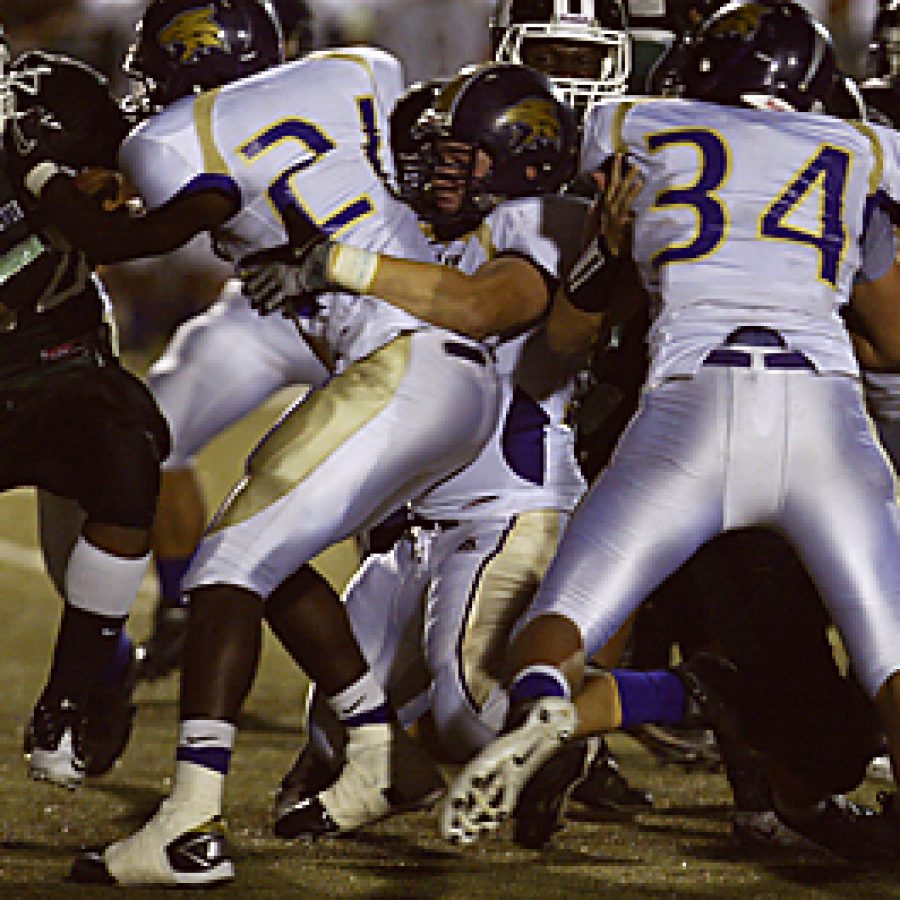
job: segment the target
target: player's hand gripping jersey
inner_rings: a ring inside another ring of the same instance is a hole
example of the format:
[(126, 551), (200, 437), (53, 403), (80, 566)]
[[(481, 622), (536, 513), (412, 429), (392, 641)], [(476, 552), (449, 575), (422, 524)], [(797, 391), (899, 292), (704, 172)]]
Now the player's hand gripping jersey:
[[(406, 257), (431, 259), (431, 253), (410, 209), (393, 198), (386, 184), (391, 164), (386, 142), (389, 112), (403, 85), (398, 61), (388, 54), (368, 47), (318, 53), (200, 95), (183, 98), (148, 120), (129, 137), (121, 151), (121, 165), (152, 209), (185, 192), (213, 187), (233, 196), (240, 209), (214, 236), (219, 252), (236, 263), (248, 254), (284, 244), (293, 220), (305, 220), (326, 233), (354, 245)], [(334, 354), (359, 359), (401, 331), (422, 327), (418, 320), (385, 304), (356, 299), (334, 312), (330, 334)]]
[(883, 192), (895, 200), (900, 190), (896, 132), (810, 113), (762, 111), (680, 100), (612, 101), (593, 110), (586, 124), (581, 165), (592, 172), (613, 152), (626, 152), (646, 177), (645, 187), (635, 206), (634, 255), (654, 304), (650, 342), (652, 383), (668, 375), (693, 374), (710, 350), (751, 316), (754, 324), (774, 328), (824, 372), (858, 373), (857, 364), (838, 310), (847, 301), (860, 261), (860, 241), (872, 198)]

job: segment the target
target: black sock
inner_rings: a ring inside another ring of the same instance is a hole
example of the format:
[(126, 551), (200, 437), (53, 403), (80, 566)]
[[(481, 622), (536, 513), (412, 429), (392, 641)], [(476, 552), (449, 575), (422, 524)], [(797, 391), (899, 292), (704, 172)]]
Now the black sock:
[(82, 703), (97, 682), (99, 677), (112, 663), (117, 651), (125, 621), (125, 617), (108, 617), (89, 612), (65, 603), (49, 677), (43, 696), (44, 700), (51, 703), (66, 698)]

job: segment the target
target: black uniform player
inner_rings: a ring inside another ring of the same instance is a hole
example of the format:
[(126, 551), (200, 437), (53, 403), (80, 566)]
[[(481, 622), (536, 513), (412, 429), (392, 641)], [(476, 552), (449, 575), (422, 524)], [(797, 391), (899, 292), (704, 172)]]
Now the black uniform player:
[(131, 654), (123, 626), (146, 569), (149, 535), (158, 491), (159, 465), (168, 451), (168, 428), (143, 384), (120, 366), (115, 354), (109, 305), (87, 259), (33, 209), (19, 183), (22, 151), (40, 145), (49, 157), (76, 171), (92, 165), (111, 167), (128, 124), (99, 73), (73, 59), (37, 52), (25, 53), (10, 68), (8, 46), (0, 31), (0, 129), (4, 134), (0, 153), (0, 436), (5, 450), (0, 461), (0, 490), (29, 485), (78, 504), (80, 533), (61, 545), (70, 550), (67, 560), (48, 559), (49, 568), (58, 570), (65, 603), (49, 678), (26, 731), (25, 747), (32, 777), (75, 788), (86, 774), (105, 773), (123, 750), (131, 728), (130, 677)]
[(869, 48), (867, 80), (861, 85), (861, 91), (871, 118), (875, 120), (882, 119), (883, 123), (895, 128), (900, 120), (900, 27), (900, 0), (890, 0), (882, 8), (877, 15)]

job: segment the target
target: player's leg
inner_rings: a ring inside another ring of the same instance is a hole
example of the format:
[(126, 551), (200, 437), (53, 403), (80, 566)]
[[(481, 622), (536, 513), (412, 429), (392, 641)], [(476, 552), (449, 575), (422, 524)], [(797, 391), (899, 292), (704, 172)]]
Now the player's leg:
[(280, 316), (261, 317), (253, 311), (234, 281), (225, 285), (219, 300), (207, 311), (182, 325), (148, 375), (149, 387), (168, 421), (172, 435), (172, 452), (164, 464), (153, 534), (153, 550), (160, 595), (151, 636), (139, 650), (142, 677), (150, 679), (162, 677), (178, 665), (188, 622), (181, 582), (208, 520), (205, 499), (195, 465), (195, 455), (212, 439), (287, 385), (319, 385), (327, 375), (325, 367), (290, 321)]
[[(453, 786), (442, 815), (441, 829), (448, 838), (466, 842), (493, 828), (511, 811), (524, 782), (578, 727), (576, 712), (569, 698), (581, 689), (585, 657), (607, 642), (646, 595), (721, 528), (724, 445), (727, 425), (728, 383), (722, 374), (705, 370), (689, 381), (669, 382), (646, 393), (641, 410), (621, 440), (613, 461), (578, 506), (534, 601), (518, 625), (509, 652), (511, 722), (524, 715), (525, 723), (489, 746), (465, 768)], [(622, 726), (683, 714), (685, 694), (676, 677), (663, 672), (655, 685), (637, 684), (625, 673), (615, 673)], [(592, 715), (602, 719), (610, 718), (609, 701), (602, 700)], [(528, 766), (507, 766), (508, 760), (528, 757)]]
[(505, 719), (508, 705), (503, 680), (504, 655), (512, 628), (533, 597), (558, 544), (567, 516), (556, 510), (530, 510), (503, 520), (471, 521), (449, 531), (445, 537), (459, 544), (455, 552), (446, 556), (438, 569), (429, 598), (425, 638), (430, 668), (434, 673), (432, 712), (436, 733), (446, 760), (463, 763), (498, 735)]
[[(25, 737), (33, 776), (70, 784), (81, 780), (83, 764), (88, 774), (104, 774), (122, 752), (130, 731), (133, 708), (130, 702), (132, 655), (124, 624), (145, 573), (149, 547), (149, 532), (157, 495), (160, 460), (167, 452), (168, 434), (163, 419), (143, 385), (112, 362), (104, 367), (79, 370), (45, 385), (46, 398), (40, 421), (31, 423), (34, 444), (29, 479), (57, 495), (73, 497), (83, 512), (83, 526), (73, 543), (71, 529), (57, 529), (57, 547), (46, 550), (53, 570), (59, 570), (60, 554), (71, 544), (62, 575), (57, 574), (65, 601), (49, 677)], [(56, 510), (71, 511), (70, 505), (56, 504)], [(81, 517), (67, 516), (70, 528)], [(41, 445), (55, 449), (50, 458)], [(54, 530), (45, 522), (44, 534)]]
[[(806, 416), (803, 427), (791, 435), (791, 467), (781, 523), (816, 584), (847, 649), (851, 664), (862, 686), (873, 699), (888, 740), (896, 774), (900, 760), (900, 517), (896, 506), (894, 473), (878, 443), (873, 439), (856, 384), (851, 379), (821, 377), (798, 379), (792, 385), (792, 399), (798, 408), (817, 410), (815, 417)], [(807, 476), (814, 464), (819, 474), (813, 483)]]
[[(422, 646), (423, 599), (429, 578), (427, 541), (408, 534), (400, 538), (390, 552), (369, 556), (346, 588), (343, 598), (351, 627), (373, 676), (385, 691), (402, 727), (407, 727), (427, 704), (430, 675), (425, 664)], [(276, 801), (275, 833), (287, 838), (296, 837), (306, 817), (303, 804), (334, 781), (344, 763), (347, 730), (328, 701), (325, 687), (313, 684), (306, 729), (309, 738), (295, 764), (283, 780)], [(300, 667), (314, 672), (317, 663), (306, 658), (310, 642), (303, 630), (308, 627), (302, 605), (310, 603), (310, 595), (327, 587), (323, 582), (310, 584), (308, 577), (305, 585), (291, 578), (268, 599), (267, 620)], [(299, 613), (301, 620), (299, 627), (293, 618)]]
[[(426, 331), (400, 337), (352, 366), (289, 411), (248, 460), (248, 474), (213, 523), (196, 556), (188, 581), (192, 604), (189, 625), (190, 664), (182, 675), (182, 716), (174, 791), (156, 816), (136, 835), (76, 864), (82, 876), (131, 883), (184, 883), (178, 871), (166, 862), (165, 851), (191, 829), (205, 831), (207, 846), (219, 846), (215, 828), (208, 828), (220, 806), (234, 735), (234, 721), (252, 676), (264, 601), (301, 565), (331, 545), (370, 526), (446, 474), (471, 460), (491, 433), (498, 401), (497, 380), (484, 354), (476, 346), (448, 340), (442, 333)], [(316, 589), (305, 608), (310, 626), (304, 654), (310, 677), (329, 695), (329, 703), (348, 728), (347, 761), (335, 783), (309, 803), (310, 824), (315, 833), (352, 828), (390, 812), (394, 777), (417, 780), (417, 771), (391, 772), (390, 760), (401, 730), (393, 725), (384, 692), (368, 670), (338, 597)], [(351, 757), (357, 755), (366, 762), (362, 791)], [(220, 874), (212, 873), (209, 882), (228, 877), (225, 858)]]

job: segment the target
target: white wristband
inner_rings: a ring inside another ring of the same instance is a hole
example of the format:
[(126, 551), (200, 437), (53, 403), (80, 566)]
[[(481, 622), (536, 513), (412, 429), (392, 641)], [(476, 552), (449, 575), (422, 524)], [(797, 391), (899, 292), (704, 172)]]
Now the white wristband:
[(54, 162), (47, 160), (41, 162), (36, 165), (28, 172), (24, 178), (24, 184), (26, 188), (35, 198), (39, 198), (48, 181), (63, 170)]
[(334, 244), (331, 250), (327, 276), (330, 282), (354, 292), (363, 294), (368, 291), (375, 277), (380, 261), (379, 254), (349, 245)]

